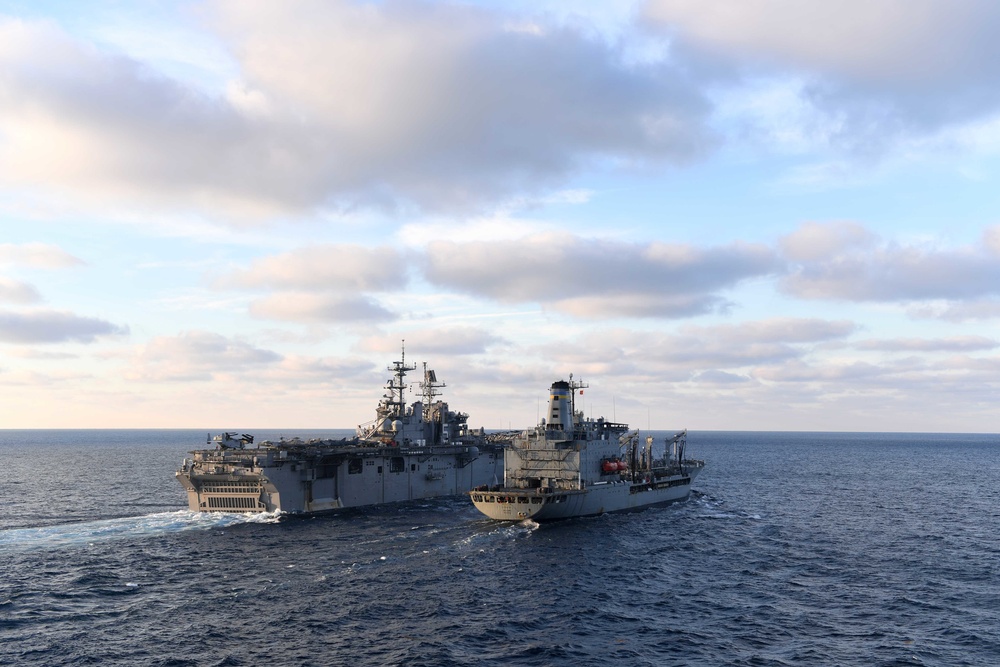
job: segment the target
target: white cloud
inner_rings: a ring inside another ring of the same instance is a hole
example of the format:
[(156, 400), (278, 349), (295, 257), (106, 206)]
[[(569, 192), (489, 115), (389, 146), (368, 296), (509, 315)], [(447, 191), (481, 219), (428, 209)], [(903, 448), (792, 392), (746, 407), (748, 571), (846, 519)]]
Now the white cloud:
[(650, 356), (677, 367), (693, 370), (710, 369), (737, 369), (802, 357), (814, 344), (843, 339), (854, 332), (856, 325), (847, 321), (830, 321), (806, 318), (776, 318), (768, 320), (752, 321), (729, 325), (699, 326), (684, 326), (674, 335), (666, 336), (650, 348)]
[(408, 223), (400, 227), (396, 234), (402, 243), (412, 248), (422, 248), (431, 243), (444, 239), (459, 243), (498, 241), (496, 240), (510, 241), (551, 230), (553, 225), (548, 221), (513, 217), (508, 217), (505, 213), (490, 217), (480, 217), (457, 220), (450, 219), (446, 220), (437, 219)]
[(782, 317), (763, 320), (749, 321), (737, 324), (706, 327), (687, 326), (680, 329), (685, 335), (697, 338), (704, 337), (720, 340), (723, 345), (737, 346), (756, 343), (814, 343), (844, 338), (856, 330), (856, 325), (852, 322), (844, 320), (834, 321), (812, 318), (795, 318)]
[(1000, 260), (1000, 225), (994, 225), (983, 231), (982, 238), (982, 242), (985, 249), (994, 256)]
[(235, 269), (213, 278), (213, 289), (242, 289), (269, 292), (250, 301), (248, 312), (253, 318), (312, 324), (342, 324), (384, 322), (396, 319), (397, 315), (366, 293), (405, 290), (409, 279), (407, 258), (390, 247), (369, 247), (345, 244), (321, 244), (256, 259), (246, 269)]
[[(132, 367), (128, 375), (129, 379), (139, 380), (192, 381), (206, 381), (214, 379), (220, 374), (254, 372), (280, 362), (283, 357), (276, 352), (256, 347), (248, 342), (226, 337), (209, 331), (188, 331), (175, 336), (158, 336), (137, 350), (132, 360)], [(232, 390), (236, 391), (238, 387), (233, 385)]]
[(368, 352), (376, 352), (386, 355), (396, 354), (400, 351), (401, 340), (405, 339), (405, 347), (422, 358), (431, 355), (470, 355), (483, 354), (490, 348), (504, 342), (502, 338), (484, 329), (458, 326), (446, 326), (430, 329), (409, 330), (399, 336), (381, 335), (366, 336), (359, 344), (359, 349)]
[[(482, 301), (528, 305), (594, 322), (618, 317), (677, 319), (709, 314), (730, 314), (740, 303), (733, 299), (737, 288), (749, 282), (776, 280), (780, 292), (802, 300), (908, 303), (911, 316), (954, 320), (992, 318), (997, 311), (991, 300), (1000, 298), (1000, 254), (997, 228), (986, 228), (979, 243), (950, 247), (931, 237), (903, 242), (884, 239), (857, 222), (807, 222), (770, 246), (737, 242), (714, 247), (653, 241), (629, 242), (606, 238), (587, 238), (553, 231), (522, 236), (504, 236), (501, 229), (475, 227), (468, 240), (439, 240), (441, 235), (430, 233), (425, 245), (402, 253), (387, 247), (322, 245), (259, 258), (244, 269), (233, 270), (214, 279), (214, 289), (243, 289), (269, 292), (252, 300), (249, 313), (258, 318), (310, 323), (388, 322), (403, 314), (419, 319), (427, 308), (438, 312), (460, 294), (470, 298), (462, 312), (485, 307)], [(425, 282), (442, 292), (435, 296), (420, 292)]]
[(751, 379), (745, 376), (717, 370), (706, 370), (695, 375), (692, 379), (693, 382), (705, 384), (727, 385), (737, 383), (742, 383), (749, 382)]
[(9, 356), (33, 360), (42, 360), (65, 361), (80, 358), (80, 355), (67, 352), (59, 352), (21, 347), (23, 348), (15, 348), (5, 353)]
[(659, 243), (635, 244), (583, 238), (553, 233), (536, 235), (511, 241), (457, 243), (448, 241), (431, 242), (427, 247), (425, 278), (435, 285), (504, 302), (537, 302), (554, 309), (594, 318), (619, 316), (674, 317), (717, 310), (726, 303), (714, 292), (729, 288), (744, 280), (766, 276), (780, 268), (774, 253), (766, 247), (739, 243), (707, 249), (684, 245)]
[(468, 209), (549, 190), (591, 161), (608, 159), (630, 163), (684, 162), (702, 154), (712, 143), (703, 126), (708, 104), (683, 73), (662, 63), (625, 63), (621, 53), (597, 36), (564, 24), (533, 32), (507, 31), (508, 16), (492, 10), (449, 4), (300, 2), (277, 6), (264, 2), (211, 2), (211, 25), (237, 58), (241, 77), (218, 93), (204, 92), (202, 84), (169, 77), (129, 55), (110, 54), (75, 40), (52, 24), (5, 19), (0, 24), (0, 129), (6, 145), (0, 161), (0, 179), (10, 185), (48, 189), (94, 205), (108, 200), (176, 210), (211, 210), (215, 216), (267, 216), (283, 212), (371, 205), (395, 207), (415, 203), (423, 209)]
[(913, 306), (907, 309), (907, 314), (916, 319), (937, 319), (949, 322), (957, 323), (981, 321), (1000, 319), (1000, 298), (994, 297), (986, 297), (984, 298), (975, 298), (964, 301), (937, 301)]
[(280, 292), (255, 300), (250, 305), (249, 312), (251, 316), (259, 319), (278, 320), (306, 323), (350, 324), (360, 322), (384, 322), (396, 319), (396, 315), (372, 299), (364, 297), (285, 292)]
[(859, 224), (851, 222), (837, 222), (829, 223), (807, 222), (780, 240), (780, 247), (785, 257), (791, 260), (804, 262), (819, 261), (838, 256), (855, 249), (863, 249), (872, 245), (878, 238)]
[(34, 310), (26, 312), (0, 311), (0, 341), (19, 344), (34, 344), (68, 342), (91, 343), (100, 337), (126, 335), (129, 329), (97, 318), (79, 316), (66, 311), (44, 310)]
[(584, 320), (602, 320), (618, 317), (647, 318), (685, 318), (716, 313), (727, 313), (733, 307), (733, 303), (719, 296), (708, 294), (685, 295), (641, 294), (616, 294), (618, 295), (585, 296), (553, 300), (550, 304), (553, 309)]
[(1000, 344), (995, 340), (983, 336), (967, 335), (944, 338), (910, 338), (872, 339), (857, 341), (852, 345), (858, 349), (863, 350), (898, 352), (969, 352), (996, 349)]
[(832, 341), (843, 341), (856, 331), (856, 325), (848, 321), (832, 321), (810, 318), (775, 318), (738, 323), (706, 326), (684, 325), (671, 332), (643, 332), (620, 328), (584, 333), (574, 340), (556, 340), (539, 344), (532, 355), (569, 369), (588, 369), (584, 372), (617, 378), (631, 378), (628, 382), (647, 382), (682, 381), (708, 371), (721, 371), (742, 375), (748, 369), (792, 359), (800, 359), (812, 352), (817, 345)]
[(828, 72), (870, 83), (901, 85), (996, 76), (990, 65), (1000, 53), (995, 37), (1000, 20), (1000, 7), (989, 0), (954, 0), (944, 3), (933, 0), (842, 0), (836, 4), (814, 0), (744, 0), (732, 3), (707, 3), (696, 0), (652, 0), (645, 6), (646, 19), (676, 30), (679, 35), (706, 48), (772, 62), (783, 68)]
[(320, 244), (254, 260), (247, 269), (237, 269), (215, 279), (215, 286), (221, 288), (265, 288), (325, 291), (385, 291), (403, 288), (408, 280), (405, 261), (398, 251), (384, 246), (371, 248), (355, 245), (340, 245)]
[(38, 243), (15, 244), (7, 243), (0, 243), (0, 264), (18, 265), (36, 268), (50, 269), (67, 268), (84, 264), (82, 260), (53, 245)]
[(1000, 259), (991, 240), (995, 230), (990, 230), (980, 244), (954, 248), (931, 245), (907, 245), (878, 239), (859, 226), (841, 223), (826, 225), (811, 223), (784, 239), (783, 248), (797, 263), (779, 283), (781, 289), (791, 295), (805, 299), (899, 302), (928, 301), (939, 299), (961, 301), (1000, 296)]
[(780, 365), (773, 365), (756, 369), (751, 374), (756, 379), (784, 383), (819, 382), (839, 383), (869, 380), (885, 375), (886, 370), (878, 365), (861, 361), (854, 361), (843, 363), (807, 364), (797, 359)]
[(24, 304), (36, 303), (41, 300), (41, 296), (37, 289), (32, 285), (11, 279), (0, 277), (0, 302)]
[[(642, 23), (671, 40), (674, 55), (699, 68), (705, 78), (723, 81), (722, 89), (741, 90), (760, 81), (781, 81), (795, 99), (785, 99), (764, 114), (748, 105), (743, 118), (785, 147), (812, 143), (814, 149), (829, 144), (846, 150), (854, 156), (886, 156), (888, 149), (914, 137), (933, 135), (944, 127), (959, 131), (967, 123), (995, 117), (1000, 111), (1000, 45), (995, 38), (1000, 25), (1000, 6), (990, 0), (846, 0), (834, 3), (817, 0), (746, 0), (724, 3), (707, 3), (694, 0), (648, 0), (642, 13)], [(791, 118), (793, 131), (775, 121)]]

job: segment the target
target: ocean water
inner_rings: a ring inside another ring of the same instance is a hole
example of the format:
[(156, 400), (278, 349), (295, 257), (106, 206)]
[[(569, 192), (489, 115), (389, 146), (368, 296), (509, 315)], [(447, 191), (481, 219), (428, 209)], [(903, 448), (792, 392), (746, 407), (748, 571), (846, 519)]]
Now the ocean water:
[(0, 665), (566, 665), (1000, 665), (1000, 437), (980, 435), (691, 432), (688, 453), (708, 462), (689, 501), (663, 508), (541, 525), (492, 523), (461, 498), (372, 508), (316, 517), (190, 514), (173, 472), (187, 452), (205, 442), (202, 431), (0, 431)]

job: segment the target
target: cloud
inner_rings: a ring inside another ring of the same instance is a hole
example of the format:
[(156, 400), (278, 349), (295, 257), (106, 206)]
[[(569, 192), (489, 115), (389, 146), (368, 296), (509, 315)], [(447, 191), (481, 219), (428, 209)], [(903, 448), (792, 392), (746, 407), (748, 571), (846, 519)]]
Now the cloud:
[(51, 392), (63, 389), (68, 385), (72, 386), (81, 381), (92, 381), (92, 376), (88, 374), (61, 369), (54, 372), (42, 372), (24, 369), (8, 371), (0, 367), (0, 385), (13, 386), (24, 390), (15, 392), (21, 396), (30, 395), (35, 390), (41, 389), (47, 397), (52, 396)]
[(35, 287), (26, 283), (6, 278), (0, 277), (0, 302), (26, 304), (35, 303), (41, 301), (41, 295)]
[(321, 244), (255, 260), (248, 268), (235, 270), (214, 280), (215, 286), (221, 288), (265, 288), (326, 291), (348, 290), (369, 291), (389, 291), (405, 287), (407, 281), (406, 264), (399, 252), (384, 246), (371, 248), (347, 244), (339, 245)]
[(995, 115), (1000, 108), (1000, 43), (994, 38), (1000, 28), (1000, 6), (990, 0), (960, 0), (944, 3), (933, 0), (847, 0), (835, 4), (816, 0), (748, 0), (720, 5), (689, 0), (649, 0), (642, 9), (642, 23), (671, 38), (674, 50), (696, 62), (705, 58), (737, 80), (752, 86), (754, 79), (786, 79), (799, 91), (799, 98), (825, 117), (816, 123), (828, 128), (830, 139), (858, 151), (871, 152), (905, 135), (932, 133), (941, 128)]
[(728, 313), (735, 304), (719, 296), (702, 294), (690, 295), (621, 294), (602, 296), (586, 296), (552, 301), (551, 306), (556, 310), (583, 319), (597, 320), (617, 317), (652, 318), (686, 318), (716, 313)]
[(846, 339), (858, 329), (854, 323), (842, 320), (837, 321), (809, 318), (773, 318), (734, 324), (703, 326), (685, 325), (672, 332), (645, 332), (617, 328), (587, 333), (572, 341), (558, 340), (541, 345), (531, 354), (550, 364), (605, 377), (631, 377), (631, 381), (660, 382), (667, 378), (673, 381), (684, 381), (707, 371), (722, 371), (743, 375), (742, 369), (794, 359), (799, 359), (811, 352), (818, 344)]
[[(951, 248), (899, 244), (876, 239), (851, 223), (836, 223), (826, 226), (811, 224), (786, 238), (783, 243), (789, 258), (799, 260), (779, 282), (780, 289), (788, 294), (805, 299), (824, 299), (854, 301), (893, 302), (923, 301), (939, 299), (959, 301), (1000, 296), (1000, 257), (992, 243), (994, 231), (989, 229), (980, 245)], [(820, 244), (808, 245), (808, 241), (825, 238), (835, 239), (824, 252)]]
[(749, 377), (717, 370), (707, 370), (695, 375), (691, 380), (698, 383), (723, 385), (744, 383), (750, 381)]
[[(272, 381), (280, 382), (287, 386), (332, 382), (357, 386), (360, 381), (368, 381), (375, 369), (374, 365), (368, 360), (347, 358), (315, 357), (292, 355), (284, 358), (263, 370), (262, 374)], [(368, 391), (370, 387), (363, 385), (363, 391)]]
[(994, 256), (1000, 259), (1000, 225), (995, 225), (988, 228), (982, 233), (982, 244), (985, 250)]
[(395, 237), (408, 247), (423, 248), (428, 244), (443, 239), (459, 243), (478, 242), (490, 242), (498, 240), (513, 240), (539, 233), (553, 230), (555, 225), (547, 220), (532, 218), (514, 217), (502, 212), (494, 216), (486, 217), (475, 217), (423, 219), (404, 224), (397, 230)]
[(68, 342), (91, 343), (101, 337), (127, 334), (129, 329), (97, 318), (83, 317), (65, 311), (45, 310), (21, 312), (0, 311), (0, 341), (18, 344), (35, 344)]
[[(0, 264), (17, 265), (47, 269), (67, 268), (84, 264), (83, 261), (55, 246), (41, 243), (30, 243), (22, 244), (0, 243)], [(2, 128), (0, 128), (0, 137), (3, 137)]]
[(808, 222), (803, 224), (794, 232), (780, 239), (780, 247), (784, 256), (790, 260), (804, 262), (817, 261), (840, 255), (851, 250), (869, 248), (878, 238), (859, 224), (851, 222), (840, 222), (828, 223)]
[(335, 323), (382, 322), (394, 320), (397, 316), (370, 298), (285, 292), (280, 292), (251, 302), (249, 311), (251, 316), (260, 319), (279, 320), (308, 323)]
[(737, 243), (722, 247), (699, 249), (692, 246), (659, 243), (639, 244), (576, 237), (564, 234), (540, 234), (511, 241), (457, 243), (448, 241), (432, 242), (427, 247), (424, 271), (426, 279), (433, 284), (462, 292), (509, 303), (534, 302), (582, 317), (597, 319), (619, 316), (677, 317), (719, 310), (726, 302), (713, 292), (733, 287), (742, 281), (767, 275), (779, 269), (779, 262), (771, 250), (763, 246)]
[(771, 318), (734, 324), (706, 326), (679, 326), (672, 332), (659, 327), (649, 331), (588, 327), (562, 337), (516, 347), (500, 361), (471, 359), (446, 375), (457, 386), (492, 384), (505, 397), (500, 410), (487, 400), (469, 408), (476, 418), (506, 426), (511, 414), (515, 425), (527, 423), (536, 412), (536, 398), (553, 379), (573, 375), (590, 383), (582, 404), (588, 415), (613, 417), (640, 426), (652, 421), (654, 429), (670, 427), (802, 430), (963, 430), (986, 409), (1000, 382), (1000, 357), (990, 356), (986, 341), (928, 337), (926, 341), (905, 341), (913, 349), (910, 354), (887, 355), (877, 349), (858, 350), (851, 341), (862, 328), (849, 321), (812, 318)]
[(331, 162), (351, 166), (351, 178), (370, 188), (380, 182), (386, 189), (407, 191), (414, 200), (458, 203), (502, 196), (558, 180), (595, 156), (629, 161), (664, 160), (685, 161), (702, 152), (708, 143), (702, 123), (708, 104), (679, 69), (624, 64), (622, 55), (602, 39), (570, 26), (535, 23), (531, 31), (517, 29), (508, 14), (455, 4), (306, 2), (276, 8), (265, 2), (216, 2), (219, 30), (237, 47), (249, 86), (310, 116), (332, 145)]
[(643, 9), (646, 19), (673, 29), (683, 37), (710, 49), (768, 60), (784, 67), (834, 73), (857, 80), (886, 84), (933, 82), (996, 76), (996, 72), (984, 66), (990, 56), (1000, 56), (1000, 48), (993, 37), (1000, 22), (1000, 8), (988, 0), (955, 0), (944, 5), (934, 0), (843, 0), (835, 6), (818, 0), (746, 0), (721, 7), (692, 0), (650, 0)]
[(688, 368), (738, 368), (800, 357), (810, 344), (844, 339), (856, 330), (856, 325), (848, 321), (832, 321), (809, 318), (774, 318), (729, 325), (701, 326), (682, 326), (676, 334), (667, 337), (649, 351), (653, 357)]
[(687, 326), (679, 330), (686, 335), (697, 338), (705, 336), (720, 340), (722, 344), (736, 346), (754, 343), (813, 343), (841, 339), (855, 332), (857, 327), (853, 322), (842, 320), (834, 321), (812, 318), (791, 318), (784, 317), (744, 322), (739, 324), (704, 327)]
[(11, 357), (19, 357), (24, 359), (39, 360), (67, 360), (80, 358), (80, 355), (67, 352), (60, 352), (27, 348), (15, 348), (5, 353)]
[(129, 378), (134, 380), (205, 381), (216, 379), (220, 374), (256, 372), (280, 362), (283, 357), (276, 352), (256, 347), (245, 341), (230, 338), (211, 332), (195, 330), (182, 333), (176, 336), (161, 336), (155, 338), (138, 350), (133, 359)]
[(948, 302), (927, 304), (910, 307), (906, 311), (909, 316), (918, 319), (939, 319), (945, 321), (958, 323), (974, 321), (984, 321), (996, 319), (1000, 319), (1000, 298), (983, 298), (959, 302)]
[(363, 292), (388, 292), (405, 289), (409, 278), (407, 274), (408, 261), (399, 252), (387, 247), (368, 247), (346, 244), (323, 244), (256, 259), (247, 268), (230, 271), (213, 279), (212, 286), (217, 289), (275, 290), (269, 294), (253, 300), (249, 307), (249, 314), (255, 318), (312, 324), (327, 323), (385, 322), (396, 319), (397, 315)]
[(995, 340), (981, 336), (966, 335), (947, 338), (911, 338), (871, 339), (854, 342), (853, 346), (861, 350), (867, 350), (897, 352), (939, 352), (978, 351), (996, 349), (1000, 344)]
[(403, 338), (406, 348), (421, 358), (431, 355), (473, 355), (486, 353), (488, 349), (503, 342), (502, 338), (484, 329), (457, 326), (455, 327), (438, 327), (431, 330), (422, 330), (408, 331), (399, 336), (367, 336), (360, 342), (359, 349), (365, 352), (377, 352), (383, 354), (397, 354)]
[(255, 260), (249, 267), (228, 272), (212, 280), (216, 289), (275, 289), (273, 293), (251, 302), (250, 312), (254, 317), (308, 323), (325, 322), (390, 321), (398, 316), (363, 292), (386, 292), (407, 287), (409, 268), (419, 271), (422, 278), (438, 288), (508, 303), (532, 303), (585, 319), (603, 319), (622, 316), (679, 318), (727, 310), (732, 304), (717, 293), (748, 279), (766, 276), (781, 268), (774, 252), (765, 246), (740, 243), (705, 249), (680, 244), (620, 242), (546, 233), (524, 237), (468, 241), (429, 241), (424, 249), (413, 249), (404, 255), (386, 247), (370, 248), (348, 245), (326, 245), (300, 249)]
[(161, 76), (126, 57), (104, 54), (91, 46), (77, 43), (52, 24), (9, 20), (0, 22), (0, 91), (0, 122), (6, 145), (0, 161), (0, 177), (7, 183), (71, 191), (87, 200), (124, 196), (141, 197), (144, 191), (160, 202), (184, 192), (193, 199), (233, 191), (236, 184), (259, 189), (264, 197), (275, 188), (264, 179), (253, 179), (252, 159), (266, 164), (271, 156), (237, 112), (195, 90)]
[(691, 161), (714, 145), (705, 125), (709, 104), (683, 71), (667, 63), (627, 63), (620, 50), (594, 35), (568, 25), (539, 25), (536, 31), (513, 30), (507, 13), (453, 4), (319, 2), (306, 0), (277, 6), (264, 2), (214, 2), (207, 11), (210, 22), (238, 60), (241, 78), (217, 94), (155, 71), (141, 62), (76, 41), (51, 23), (0, 19), (0, 126), (6, 145), (0, 160), (2, 182), (57, 191), (91, 203), (113, 200), (185, 210), (193, 208), (239, 216), (256, 216), (329, 207), (416, 205), (427, 210), (463, 210), (551, 189), (593, 161), (638, 165)]
[(793, 360), (788, 363), (755, 369), (752, 373), (753, 378), (770, 382), (790, 383), (811, 382), (820, 382), (839, 383), (857, 381), (868, 381), (885, 375), (887, 370), (878, 365), (867, 362), (857, 361), (842, 363), (830, 363), (811, 365), (798, 360)]
[[(411, 276), (452, 296), (463, 294), (471, 299), (528, 305), (592, 321), (622, 317), (676, 319), (709, 314), (729, 314), (736, 305), (728, 293), (751, 280), (775, 280), (780, 292), (799, 299), (907, 304), (910, 317), (960, 320), (993, 318), (1000, 308), (1000, 230), (1000, 226), (985, 229), (979, 242), (962, 246), (947, 246), (929, 241), (903, 243), (882, 238), (855, 221), (806, 222), (771, 246), (741, 242), (705, 247), (656, 241), (632, 242), (545, 232), (510, 238), (502, 235), (468, 240), (433, 240), (402, 253), (390, 248), (327, 244), (256, 259), (247, 268), (234, 270), (213, 279), (213, 288), (270, 291), (251, 302), (250, 313), (256, 318), (309, 323), (388, 322), (401, 315), (368, 294), (375, 291), (390, 295), (410, 287)], [(408, 304), (429, 303), (426, 296), (406, 291)]]

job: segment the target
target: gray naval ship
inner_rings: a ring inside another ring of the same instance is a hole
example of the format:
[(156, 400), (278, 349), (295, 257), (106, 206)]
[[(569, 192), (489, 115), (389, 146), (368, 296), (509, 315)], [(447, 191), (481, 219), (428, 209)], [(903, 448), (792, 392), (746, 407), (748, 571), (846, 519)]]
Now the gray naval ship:
[(437, 381), (435, 372), (424, 365), (421, 399), (406, 407), (404, 377), (417, 367), (405, 365), (405, 349), (401, 358), (387, 369), (392, 372), (373, 421), (359, 427), (354, 438), (338, 440), (299, 440), (253, 443), (253, 435), (226, 433), (210, 438), (207, 449), (192, 451), (175, 475), (187, 492), (189, 510), (200, 512), (264, 512), (315, 513), (370, 505), (463, 494), (474, 487), (496, 481), (503, 473), (504, 435), (486, 435), (483, 429), (469, 429), (467, 414), (450, 410), (448, 403), (437, 399), (444, 384)]
[(575, 410), (575, 391), (588, 385), (573, 382), (571, 374), (569, 382), (557, 381), (551, 386), (548, 423), (544, 418), (535, 429), (520, 433), (505, 451), (505, 471), (503, 485), (484, 485), (472, 490), (469, 495), (476, 508), (492, 519), (545, 521), (639, 509), (687, 499), (693, 481), (705, 466), (704, 461), (685, 459), (686, 430), (668, 439), (662, 459), (653, 458), (653, 437), (647, 437), (644, 447), (639, 444), (638, 432), (630, 432), (626, 424), (583, 418), (583, 414)]

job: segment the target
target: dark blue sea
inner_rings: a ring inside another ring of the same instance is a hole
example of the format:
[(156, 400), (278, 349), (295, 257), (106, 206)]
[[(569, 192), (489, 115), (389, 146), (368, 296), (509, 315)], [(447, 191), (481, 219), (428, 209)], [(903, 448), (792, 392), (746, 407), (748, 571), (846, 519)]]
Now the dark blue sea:
[(985, 435), (691, 432), (687, 453), (708, 462), (689, 501), (663, 508), (541, 525), (492, 523), (461, 498), (365, 509), (312, 518), (191, 514), (173, 473), (189, 450), (204, 445), (204, 431), (0, 431), (0, 665), (125, 665), (184, 666), (261, 665), (550, 665), (557, 666), (1000, 665), (1000, 437)]

